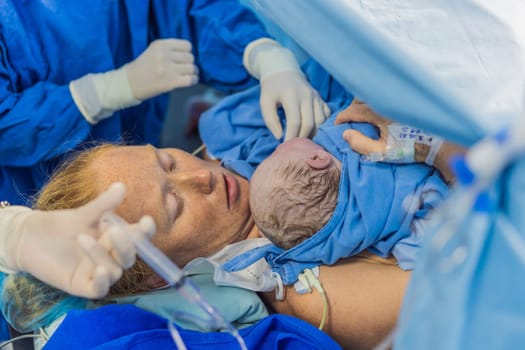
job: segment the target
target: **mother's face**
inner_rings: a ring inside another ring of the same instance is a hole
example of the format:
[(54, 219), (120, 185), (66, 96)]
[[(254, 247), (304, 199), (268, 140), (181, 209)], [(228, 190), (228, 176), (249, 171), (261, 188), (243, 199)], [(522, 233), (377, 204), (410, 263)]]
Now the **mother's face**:
[(153, 242), (180, 266), (199, 256), (207, 256), (221, 249), (227, 244), (245, 239), (253, 228), (248, 201), (249, 186), (247, 180), (223, 168), (218, 164), (202, 160), (180, 150), (171, 148), (157, 149), (151, 146), (127, 146), (113, 149), (101, 154), (92, 165), (100, 192), (115, 181), (121, 181), (127, 186), (126, 198), (117, 210), (118, 214), (131, 222), (137, 221), (142, 215), (150, 215), (156, 220), (157, 232), (153, 238)]

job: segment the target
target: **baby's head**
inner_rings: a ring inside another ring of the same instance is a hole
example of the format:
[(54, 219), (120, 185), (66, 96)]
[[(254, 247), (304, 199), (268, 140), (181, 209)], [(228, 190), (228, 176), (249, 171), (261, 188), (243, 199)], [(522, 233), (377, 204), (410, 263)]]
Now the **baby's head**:
[(329, 220), (336, 206), (341, 167), (341, 163), (323, 148), (309, 139), (303, 138), (295, 138), (280, 145), (272, 154), (259, 165), (254, 173), (250, 182), (250, 206), (255, 223), (264, 235), (276, 245), (284, 249), (290, 249), (318, 232)]

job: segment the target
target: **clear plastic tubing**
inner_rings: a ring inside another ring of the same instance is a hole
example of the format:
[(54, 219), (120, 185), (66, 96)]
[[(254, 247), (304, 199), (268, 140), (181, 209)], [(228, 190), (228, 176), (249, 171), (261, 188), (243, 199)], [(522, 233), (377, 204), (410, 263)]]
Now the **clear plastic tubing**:
[[(217, 326), (229, 332), (238, 342), (242, 350), (247, 350), (246, 344), (240, 335), (237, 329), (230, 324), (214, 307), (207, 302), (194, 284), (190, 280), (186, 278), (182, 270), (175, 264), (161, 251), (156, 247), (146, 238), (142, 238), (135, 242), (139, 256), (160, 276), (172, 287), (178, 291), (190, 302), (200, 307), (214, 322)], [(177, 341), (177, 345), (180, 349), (180, 345)]]

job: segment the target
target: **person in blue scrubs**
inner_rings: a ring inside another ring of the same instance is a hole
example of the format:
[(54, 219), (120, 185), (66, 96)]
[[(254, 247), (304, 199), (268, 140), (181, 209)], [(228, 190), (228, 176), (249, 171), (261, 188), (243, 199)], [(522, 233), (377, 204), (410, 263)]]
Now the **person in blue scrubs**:
[[(282, 105), (298, 127), (294, 133), (309, 133), (324, 117), (325, 106), (300, 72), (289, 53), (269, 38), (264, 28), (252, 13), (234, 0), (209, 1), (167, 0), (133, 1), (135, 0), (75, 2), (61, 0), (21, 2), (13, 0), (0, 0), (0, 199), (15, 204), (27, 205), (46, 180), (54, 167), (71, 151), (99, 141), (122, 142), (133, 144), (150, 143), (157, 146), (168, 102), (167, 91), (201, 82), (226, 92), (243, 89), (255, 83), (254, 76), (268, 87), (261, 94), (268, 120), (278, 137), (280, 124), (275, 121), (278, 106)], [(293, 97), (283, 97), (291, 88), (300, 92)], [(311, 108), (303, 108), (308, 101)]]

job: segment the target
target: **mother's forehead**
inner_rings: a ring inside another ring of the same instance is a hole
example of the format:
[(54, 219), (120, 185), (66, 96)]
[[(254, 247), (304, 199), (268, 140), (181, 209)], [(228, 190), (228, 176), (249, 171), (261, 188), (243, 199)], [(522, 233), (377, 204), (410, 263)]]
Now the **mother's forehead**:
[[(136, 163), (131, 164), (139, 165), (156, 158), (156, 148), (148, 145), (142, 146), (119, 146), (102, 153), (100, 156), (96, 157), (93, 163), (94, 165), (99, 167), (110, 166), (122, 166), (131, 161)], [(135, 162), (139, 160), (142, 160), (139, 162)]]
[(141, 169), (151, 168), (148, 164), (152, 165), (156, 160), (156, 148), (147, 145), (145, 146), (119, 146), (108, 150), (95, 157), (89, 166), (101, 190), (104, 190), (112, 182), (117, 180), (121, 181), (133, 174)]
[(154, 214), (151, 210), (145, 210), (153, 208), (149, 199), (155, 198), (156, 188), (156, 177), (152, 176), (154, 167), (152, 166), (156, 160), (156, 147), (147, 146), (122, 146), (116, 147), (105, 152), (98, 157), (90, 164), (98, 192), (105, 191), (114, 181), (122, 181), (126, 186), (126, 195), (124, 200), (115, 211), (130, 222), (138, 220), (141, 216), (147, 214), (151, 215)]

